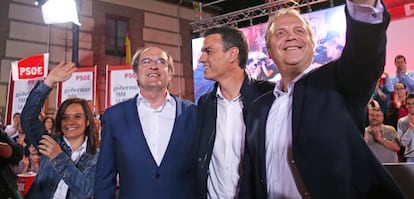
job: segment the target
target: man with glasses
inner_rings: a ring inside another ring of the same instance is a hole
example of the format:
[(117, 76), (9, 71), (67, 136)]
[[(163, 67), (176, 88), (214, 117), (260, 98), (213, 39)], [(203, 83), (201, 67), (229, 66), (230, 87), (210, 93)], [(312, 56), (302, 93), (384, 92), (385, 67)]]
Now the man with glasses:
[(103, 117), (102, 135), (100, 156), (97, 165), (95, 188), (95, 198), (104, 199), (114, 198), (116, 186), (116, 177), (118, 173), (120, 186), (119, 193), (119, 198), (186, 198), (190, 199), (194, 198), (194, 183), (193, 158), (191, 148), (195, 132), (196, 114), (196, 106), (190, 102), (176, 97), (169, 93), (168, 89), (173, 73), (173, 58), (164, 50), (154, 47), (150, 47), (142, 50), (138, 50), (133, 57), (132, 68), (136, 76), (137, 81), (140, 88), (139, 92), (135, 97), (107, 109)]

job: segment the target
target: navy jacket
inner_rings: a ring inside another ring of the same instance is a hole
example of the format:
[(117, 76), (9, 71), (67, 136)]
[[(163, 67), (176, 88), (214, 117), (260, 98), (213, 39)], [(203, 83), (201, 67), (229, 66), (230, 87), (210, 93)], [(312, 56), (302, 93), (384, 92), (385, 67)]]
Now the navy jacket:
[[(202, 96), (198, 102), (197, 110), (198, 114), (197, 127), (197, 134), (194, 149), (196, 153), (197, 163), (196, 161), (197, 169), (197, 183), (198, 187), (197, 192), (197, 198), (207, 198), (207, 183), (208, 171), (215, 139), (216, 131), (217, 102), (217, 98), (216, 96), (218, 83), (217, 82), (213, 91)], [(274, 89), (274, 84), (266, 81), (255, 80), (249, 77), (245, 74), (244, 80), (240, 91), (243, 104), (243, 115), (246, 116), (245, 112), (250, 103), (258, 97), (263, 94)]]
[[(296, 83), (293, 92), (292, 117), (292, 147), (294, 160), (291, 164), (295, 164), (312, 198), (321, 199), (332, 199), (387, 198), (399, 199), (404, 197), (385, 168), (376, 159), (365, 143), (362, 137), (366, 107), (376, 82), (382, 73), (385, 61), (386, 31), (389, 21), (389, 15), (385, 10), (383, 23), (372, 25), (353, 20), (347, 12), (347, 23), (346, 44), (341, 58), (309, 73)], [(274, 93), (268, 93), (253, 103), (246, 121), (247, 134), (245, 155), (243, 160), (244, 174), (241, 187), (240, 198), (246, 198), (267, 199), (265, 148), (266, 122), (270, 108), (275, 98)]]
[(120, 179), (120, 199), (127, 199), (143, 198), (166, 199), (171, 198), (190, 199), (194, 198), (195, 189), (194, 166), (194, 157), (191, 148), (195, 132), (196, 118), (196, 106), (188, 101), (172, 96), (176, 101), (176, 116), (174, 126), (168, 146), (160, 166), (157, 165), (146, 142), (139, 118), (144, 116), (138, 116), (137, 105), (137, 97), (118, 104), (107, 109), (103, 117), (103, 123), (101, 145), (101, 151), (97, 166), (95, 186), (95, 198), (103, 199), (108, 198), (114, 198), (116, 173), (119, 173)]

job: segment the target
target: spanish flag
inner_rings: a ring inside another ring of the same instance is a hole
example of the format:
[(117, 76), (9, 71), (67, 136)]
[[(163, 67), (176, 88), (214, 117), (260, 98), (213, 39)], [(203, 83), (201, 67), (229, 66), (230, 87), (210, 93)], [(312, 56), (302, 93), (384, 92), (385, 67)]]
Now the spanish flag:
[(131, 44), (130, 31), (128, 28), (128, 30), (125, 37), (125, 44), (126, 60), (126, 64), (129, 65), (131, 64), (132, 57), (131, 52)]
[(202, 19), (202, 3), (197, 1), (193, 1), (192, 4), (193, 2), (193, 8), (195, 13), (195, 17), (198, 19)]

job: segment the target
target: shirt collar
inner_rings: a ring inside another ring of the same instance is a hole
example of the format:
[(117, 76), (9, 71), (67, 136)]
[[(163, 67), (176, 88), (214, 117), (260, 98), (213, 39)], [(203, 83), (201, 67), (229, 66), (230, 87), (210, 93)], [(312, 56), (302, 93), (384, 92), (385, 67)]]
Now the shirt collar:
[(289, 82), (288, 83), (288, 92), (284, 92), (281, 90), (282, 86), (282, 78), (276, 81), (276, 85), (274, 89), (273, 94), (277, 97), (282, 96), (280, 95), (290, 94), (291, 96), (293, 89), (293, 88), (296, 82), (302, 78), (305, 75), (312, 71), (316, 67), (313, 65), (311, 65), (308, 67), (300, 74), (294, 79)]
[[(87, 142), (88, 140), (88, 136), (85, 136), (84, 142), (81, 145), (76, 151), (86, 151)], [(69, 146), (73, 154), (74, 151), (75, 152), (72, 147), (68, 139), (64, 136), (63, 135), (63, 139), (65, 143)]]
[[(175, 106), (175, 101), (168, 91), (167, 92), (167, 96), (166, 94), (165, 100), (162, 106), (160, 107), (164, 107), (167, 102), (170, 106)], [(142, 96), (140, 91), (137, 97), (137, 107), (143, 103), (148, 104), (149, 106), (149, 104), (148, 100), (143, 97), (143, 94)]]
[[(221, 91), (221, 89), (219, 85), (217, 88), (216, 97), (220, 100), (226, 100), (223, 95)], [(238, 101), (240, 98), (241, 94), (239, 93), (240, 94), (233, 99), (229, 101)]]

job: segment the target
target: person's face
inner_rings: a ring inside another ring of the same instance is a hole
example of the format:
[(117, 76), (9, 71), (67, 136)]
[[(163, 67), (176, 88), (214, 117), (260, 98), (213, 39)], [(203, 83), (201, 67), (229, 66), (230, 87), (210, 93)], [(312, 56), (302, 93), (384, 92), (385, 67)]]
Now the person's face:
[(74, 138), (75, 139), (84, 136), (86, 128), (88, 124), (88, 122), (86, 118), (85, 113), (81, 105), (76, 103), (73, 103), (68, 106), (64, 112), (64, 115), (62, 116), (61, 125), (61, 130), (65, 137), (68, 139)]
[(17, 127), (20, 123), (20, 115), (15, 115), (13, 118), (13, 122)]
[(29, 154), (30, 154), (29, 156), (33, 163), (35, 163), (39, 162), (40, 158), (38, 154), (38, 152), (36, 148), (32, 145), (30, 145), (29, 148)]
[(53, 122), (51, 118), (47, 118), (49, 119), (46, 119), (45, 123), (45, 127), (47, 130), (51, 130), (53, 127)]
[(224, 49), (222, 42), (222, 36), (219, 34), (212, 34), (205, 37), (203, 45), (201, 50), (202, 54), (199, 59), (199, 63), (203, 63), (204, 67), (204, 78), (210, 80), (220, 81), (224, 77), (232, 73), (232, 65), (231, 63), (235, 61), (235, 53), (238, 53), (237, 48), (232, 48), (226, 51)]
[(168, 57), (165, 52), (158, 48), (148, 48), (140, 55), (138, 69), (136, 73), (137, 80), (140, 86), (140, 90), (155, 90), (159, 91), (167, 88), (170, 81), (173, 75), (169, 72), (168, 65)]
[(312, 41), (311, 34), (304, 21), (297, 16), (290, 14), (286, 14), (275, 18), (270, 28), (270, 34), (267, 46), (268, 46), (268, 52), (271, 59), (275, 62), (279, 69), (282, 76), (290, 76), (295, 77), (304, 71), (307, 67), (311, 65), (314, 53), (314, 47), (315, 45)]
[(395, 65), (397, 69), (397, 71), (405, 71), (406, 69), (406, 60), (405, 62), (404, 58), (399, 58), (395, 60)]
[(406, 103), (405, 105), (409, 113), (412, 115), (414, 114), (414, 99), (412, 98), (411, 99), (407, 99), (406, 102)]
[(399, 83), (396, 84), (394, 89), (398, 96), (399, 97), (405, 97), (406, 95), (406, 91), (407, 93), (406, 89), (403, 84)]
[(384, 117), (383, 118), (383, 113), (379, 110), (371, 110), (370, 112), (369, 110), (369, 114), (368, 116), (370, 125), (373, 126), (377, 126), (381, 124), (382, 124)]
[(21, 133), (19, 133), (17, 139), (16, 137), (16, 142), (22, 146), (26, 145), (25, 144), (25, 140), (24, 142), (25, 136), (25, 134)]

